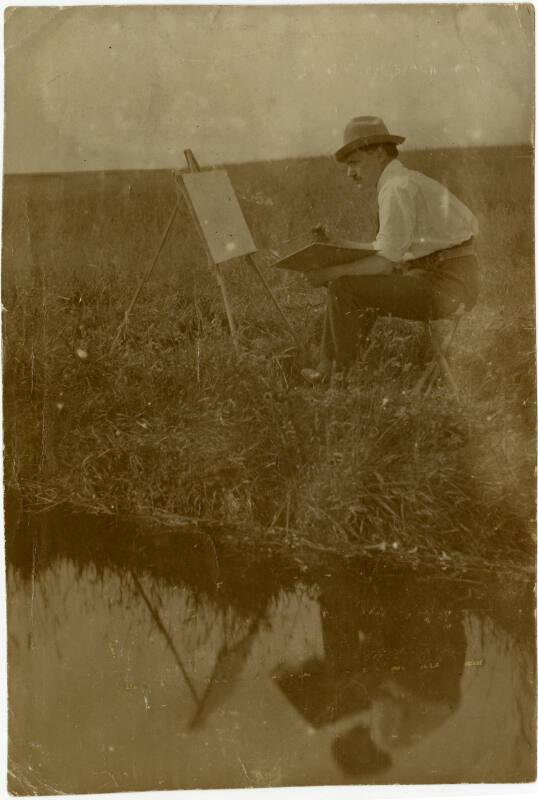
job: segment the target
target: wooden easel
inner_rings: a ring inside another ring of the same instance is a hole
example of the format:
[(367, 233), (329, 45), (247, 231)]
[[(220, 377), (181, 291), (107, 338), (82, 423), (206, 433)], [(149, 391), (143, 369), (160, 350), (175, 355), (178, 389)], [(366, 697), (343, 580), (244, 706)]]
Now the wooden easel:
[[(207, 256), (209, 267), (213, 270), (221, 292), (230, 330), (233, 345), (236, 355), (240, 354), (236, 326), (221, 266), (214, 261), (209, 250), (208, 246), (193, 209), (190, 199), (181, 179), (182, 173), (174, 170), (173, 174), (178, 192), (180, 192), (190, 211), (198, 231)], [(143, 286), (149, 278), (158, 260), (171, 229), (173, 223), (179, 209), (179, 196), (165, 228), (153, 259), (141, 279), (125, 312), (111, 345), (110, 352), (114, 349), (128, 323), (129, 318)], [(250, 253), (244, 256), (245, 261), (256, 274), (261, 281), (262, 285), (298, 346), (303, 351), (304, 345), (289, 322), (269, 285)], [(200, 167), (191, 150), (187, 148), (184, 152), (189, 172), (201, 172)]]

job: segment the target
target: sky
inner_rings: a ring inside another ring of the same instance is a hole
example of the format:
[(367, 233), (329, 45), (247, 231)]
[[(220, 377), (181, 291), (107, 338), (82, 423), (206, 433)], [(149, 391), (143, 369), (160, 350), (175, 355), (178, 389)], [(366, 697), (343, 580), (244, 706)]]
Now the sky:
[(331, 154), (341, 145), (343, 128), (351, 117), (364, 114), (381, 115), (391, 132), (407, 137), (407, 149), (529, 143), (532, 135), (534, 93), (533, 12), (529, 5), (362, 5), (218, 7), (16, 7), (5, 11), (5, 115), (4, 168), (7, 173), (182, 167), (184, 148), (191, 148), (202, 165)]

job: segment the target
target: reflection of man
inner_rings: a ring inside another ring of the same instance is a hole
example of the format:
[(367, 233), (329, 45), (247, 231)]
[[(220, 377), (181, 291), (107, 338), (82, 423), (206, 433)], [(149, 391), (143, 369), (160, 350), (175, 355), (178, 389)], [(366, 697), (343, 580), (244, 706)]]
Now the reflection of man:
[(403, 687), (397, 678), (381, 684), (372, 697), (369, 725), (359, 724), (337, 737), (333, 743), (332, 752), (340, 768), (348, 775), (355, 776), (372, 774), (391, 765), (390, 754), (400, 747), (406, 747), (417, 743), (431, 731), (439, 727), (454, 711), (455, 706), (448, 698), (436, 699), (410, 691)]
[(335, 155), (338, 161), (347, 164), (349, 177), (362, 189), (377, 189), (379, 220), (379, 231), (373, 246), (375, 253), (356, 262), (310, 271), (307, 278), (316, 286), (328, 285), (328, 320), (325, 326), (320, 362), (316, 370), (305, 370), (303, 375), (311, 381), (320, 380), (327, 376), (334, 361), (340, 369), (347, 369), (355, 360), (358, 337), (368, 333), (375, 319), (373, 312), (414, 320), (433, 320), (445, 318), (457, 310), (462, 304), (468, 308), (475, 304), (477, 293), (477, 263), (472, 248), (472, 240), (479, 230), (473, 213), (443, 186), (433, 179), (404, 167), (398, 159), (397, 145), (405, 138), (390, 133), (380, 118), (364, 116), (352, 119), (344, 132), (344, 144)]
[(325, 655), (323, 660), (311, 659), (292, 671), (281, 667), (277, 677), (278, 686), (303, 717), (316, 728), (343, 722), (349, 717), (350, 727), (334, 739), (332, 747), (333, 756), (342, 770), (349, 776), (368, 776), (387, 768), (391, 763), (391, 753), (400, 746), (412, 746), (445, 721), (454, 711), (459, 703), (460, 683), (465, 657), (465, 637), (461, 618), (442, 609), (422, 608), (419, 597), (405, 586), (394, 583), (371, 585), (363, 598), (357, 598), (356, 581), (347, 585), (329, 586), (321, 591), (320, 604)]

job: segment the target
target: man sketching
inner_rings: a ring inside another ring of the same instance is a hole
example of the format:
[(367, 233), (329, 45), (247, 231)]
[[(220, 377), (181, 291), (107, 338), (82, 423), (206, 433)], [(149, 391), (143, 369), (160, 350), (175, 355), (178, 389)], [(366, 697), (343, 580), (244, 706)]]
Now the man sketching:
[(404, 137), (391, 134), (379, 117), (365, 116), (353, 118), (344, 131), (344, 144), (335, 154), (336, 161), (347, 165), (348, 176), (355, 182), (360, 190), (377, 189), (379, 230), (373, 245), (374, 253), (358, 261), (308, 272), (308, 278), (314, 286), (328, 285), (328, 305), (319, 363), (316, 369), (303, 369), (303, 376), (314, 383), (329, 377), (333, 364), (340, 371), (348, 371), (357, 356), (357, 344), (366, 338), (379, 314), (414, 320), (436, 320), (448, 317), (463, 305), (467, 310), (475, 304), (478, 292), (478, 265), (473, 250), (473, 238), (478, 232), (478, 223), (472, 212), (440, 183), (420, 173), (406, 168), (398, 159), (397, 145), (405, 141)]

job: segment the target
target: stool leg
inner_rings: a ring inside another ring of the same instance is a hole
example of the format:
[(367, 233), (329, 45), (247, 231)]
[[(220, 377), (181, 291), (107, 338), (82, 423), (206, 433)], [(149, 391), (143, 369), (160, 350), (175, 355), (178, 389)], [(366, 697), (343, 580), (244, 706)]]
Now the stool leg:
[(455, 395), (458, 396), (458, 388), (450, 369), (446, 355), (455, 335), (461, 318), (459, 316), (452, 320), (452, 330), (439, 342), (433, 330), (431, 321), (427, 321), (426, 332), (429, 342), (433, 348), (434, 360), (428, 365), (416, 384), (412, 391), (412, 395), (417, 395), (423, 390), (426, 397), (429, 394), (439, 373)]
[(443, 377), (452, 390), (456, 397), (458, 396), (458, 388), (456, 383), (453, 377), (447, 362), (443, 354), (439, 351), (438, 357), (438, 361), (440, 370)]
[(457, 332), (460, 321), (460, 317), (458, 316), (451, 320), (452, 324), (451, 330), (447, 334), (443, 339), (439, 346), (446, 360), (448, 361), (447, 355)]
[(439, 366), (436, 361), (432, 366), (426, 386), (424, 392), (424, 396), (428, 396), (433, 388), (436, 380), (439, 376), (440, 371)]
[(453, 326), (452, 331), (441, 343), (435, 340), (437, 339), (430, 333), (431, 340), (435, 353), (436, 358), (442, 377), (452, 390), (456, 397), (458, 396), (458, 388), (450, 370), (448, 362), (445, 355), (454, 337), (459, 320), (455, 320)]
[(433, 381), (435, 377), (435, 373), (437, 372), (438, 366), (436, 362), (428, 364), (423, 373), (413, 388), (412, 394), (418, 395), (425, 386), (430, 388)]
[[(411, 392), (413, 396), (418, 396), (425, 387), (426, 393), (428, 393), (434, 381), (438, 367), (436, 361), (432, 360), (426, 366), (421, 376), (416, 383)], [(430, 322), (425, 323), (424, 336), (428, 340), (427, 345), (432, 345), (432, 332)]]

